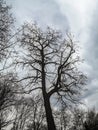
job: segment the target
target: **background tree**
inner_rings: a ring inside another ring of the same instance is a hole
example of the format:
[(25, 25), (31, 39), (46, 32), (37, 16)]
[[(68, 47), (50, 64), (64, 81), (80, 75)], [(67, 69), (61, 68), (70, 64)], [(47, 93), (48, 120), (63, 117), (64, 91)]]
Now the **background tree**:
[(53, 111), (54, 117), (56, 124), (56, 126), (57, 130), (69, 130), (70, 122), (72, 123), (71, 119), (72, 117), (71, 118), (72, 115), (68, 108), (63, 108), (65, 107), (61, 108), (57, 108), (59, 109)]
[[(48, 130), (54, 130), (56, 129), (52, 112), (50, 101), (50, 97), (54, 98), (60, 101), (60, 103), (67, 104), (69, 101), (75, 103), (77, 102), (77, 98), (80, 94), (80, 91), (85, 82), (86, 77), (81, 73), (83, 72), (78, 71), (77, 65), (80, 60), (78, 55), (76, 46), (73, 40), (72, 39), (71, 35), (67, 35), (67, 36), (64, 40), (60, 32), (53, 30), (52, 29), (48, 27), (46, 31), (42, 31), (37, 25), (33, 24), (31, 25), (26, 25), (24, 26), (22, 34), (20, 35), (19, 36), (18, 40), (20, 40), (21, 47), (23, 47), (21, 51), (20, 56), (17, 55), (17, 59), (15, 56), (15, 66), (20, 64), (26, 71), (26, 75), (22, 78), (19, 80), (21, 81), (25, 80), (26, 88), (29, 92), (40, 89), (42, 92), (44, 103), (48, 128)], [(18, 49), (18, 53), (19, 55), (19, 51)]]
[(32, 129), (37, 130), (43, 129), (44, 130), (45, 129), (46, 130), (46, 123), (45, 116), (46, 118), (44, 107), (42, 98), (39, 96), (36, 97), (32, 99), (34, 100), (30, 99), (34, 102), (31, 103), (33, 103), (32, 112), (30, 119), (31, 120), (27, 123), (28, 125), (28, 129), (34, 130)]
[(98, 113), (94, 110), (96, 109), (91, 109), (93, 110), (89, 110), (86, 115), (86, 119), (84, 123), (84, 130), (97, 130), (98, 128)]
[(22, 95), (21, 99), (17, 100), (15, 106), (15, 113), (12, 130), (25, 130), (29, 129), (34, 130), (40, 130), (45, 123), (45, 117), (44, 108), (42, 103), (42, 99), (38, 97), (41, 97), (39, 96), (35, 97), (34, 95), (31, 99), (31, 97), (23, 97)]
[[(15, 103), (16, 97), (15, 93), (14, 93), (16, 89), (14, 88), (18, 86), (12, 82), (13, 77), (14, 78), (12, 73), (9, 73), (5, 72), (7, 73), (6, 75), (3, 71), (1, 73), (1, 69), (2, 71), (4, 69), (4, 67), (2, 62), (5, 62), (6, 58), (7, 58), (8, 52), (12, 43), (11, 44), (11, 39), (14, 35), (13, 36), (14, 32), (14, 30), (12, 35), (12, 33), (14, 18), (13, 18), (11, 13), (10, 12), (10, 6), (8, 6), (4, 0), (0, 0), (0, 61), (1, 63), (0, 68), (0, 129), (4, 129), (7, 126), (12, 122), (11, 115), (9, 119), (9, 113), (11, 113), (12, 107)], [(2, 69), (1, 68), (3, 68), (3, 69)]]
[(77, 108), (79, 109), (74, 109), (71, 113), (71, 117), (70, 115), (71, 119), (70, 117), (69, 122), (70, 128), (69, 126), (68, 130), (97, 130), (98, 128), (98, 113), (94, 110), (96, 109), (92, 109), (87, 111), (83, 109)]
[(10, 6), (8, 6), (4, 0), (0, 0), (0, 60), (6, 56), (9, 46), (11, 45), (10, 40), (12, 36), (12, 31), (11, 33), (12, 29), (14, 20), (11, 13), (10, 12)]
[(1, 75), (0, 78), (0, 129), (7, 126), (12, 123), (13, 118), (12, 120), (11, 115), (9, 119), (9, 113), (11, 113), (13, 109), (13, 105), (14, 106), (17, 99), (17, 97), (15, 93), (19, 87), (17, 86), (19, 85), (17, 85), (12, 82), (14, 78), (12, 74), (12, 73), (5, 75)]
[(78, 108), (74, 108), (74, 110), (72, 112), (72, 127), (71, 125), (70, 130), (83, 130), (84, 128), (84, 122), (86, 117), (86, 113), (82, 108), (81, 110), (78, 106)]

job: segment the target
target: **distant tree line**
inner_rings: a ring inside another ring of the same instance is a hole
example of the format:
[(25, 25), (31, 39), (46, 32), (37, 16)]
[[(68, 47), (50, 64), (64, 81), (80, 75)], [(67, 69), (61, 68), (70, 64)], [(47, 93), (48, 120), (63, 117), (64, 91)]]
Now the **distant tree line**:
[(83, 90), (84, 92), (84, 87), (86, 84), (87, 78), (78, 68), (78, 63), (81, 63), (81, 59), (78, 54), (78, 48), (72, 35), (68, 33), (64, 36), (60, 31), (54, 30), (49, 27), (44, 31), (36, 24), (23, 24), (15, 33), (14, 19), (10, 11), (10, 6), (8, 6), (4, 0), (0, 0), (0, 64), (1, 62), (0, 69), (0, 130), (98, 130), (98, 113), (94, 109), (89, 111), (85, 111), (76, 107), (79, 102), (79, 97)]

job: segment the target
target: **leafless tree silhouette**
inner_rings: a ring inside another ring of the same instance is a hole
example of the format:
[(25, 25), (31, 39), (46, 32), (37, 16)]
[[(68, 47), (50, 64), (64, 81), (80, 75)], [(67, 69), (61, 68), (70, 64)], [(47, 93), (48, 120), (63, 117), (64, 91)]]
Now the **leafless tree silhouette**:
[(34, 90), (41, 90), (42, 92), (43, 97), (44, 101), (44, 105), (46, 113), (47, 122), (48, 126), (48, 130), (56, 130), (50, 102), (50, 97), (52, 97), (52, 99), (58, 100), (60, 103), (67, 104), (68, 101), (75, 103), (78, 101), (77, 98), (80, 95), (81, 91), (83, 85), (85, 85), (86, 77), (83, 73), (79, 71), (77, 65), (80, 61), (80, 59), (77, 52), (77, 48), (73, 38), (70, 34), (67, 34), (66, 38), (63, 38), (62, 34), (58, 31), (52, 29), (48, 27), (46, 31), (42, 31), (36, 24), (29, 25), (31, 24), (23, 25), (23, 29), (22, 34), (19, 34), (18, 41), (21, 41), (17, 43), (19, 43), (19, 47), (22, 47), (22, 49), (19, 57), (19, 52), (18, 54), (16, 58), (15, 56), (14, 62), (15, 66), (19, 65), (26, 69), (25, 70), (25, 71), (29, 70), (26, 76), (20, 79), (18, 82), (21, 81), (21, 82), (25, 80), (25, 84), (27, 88), (26, 91), (29, 93)]

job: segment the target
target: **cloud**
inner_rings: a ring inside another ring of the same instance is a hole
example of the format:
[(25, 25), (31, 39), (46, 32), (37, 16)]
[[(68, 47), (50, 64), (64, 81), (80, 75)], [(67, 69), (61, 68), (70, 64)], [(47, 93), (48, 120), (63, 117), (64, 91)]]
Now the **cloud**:
[(80, 29), (85, 30), (85, 28), (87, 25), (89, 21), (89, 14), (93, 13), (92, 12), (92, 8), (93, 9), (95, 5), (93, 1), (94, 0), (85, 0), (87, 1), (83, 0), (54, 0), (57, 1), (60, 6), (61, 12), (65, 15), (66, 15), (68, 19), (72, 30), (77, 32), (80, 33), (78, 32), (82, 30)]
[(88, 82), (88, 87), (87, 85), (88, 90), (85, 94), (84, 99), (85, 100), (87, 105), (90, 107), (91, 107), (95, 106), (98, 111), (98, 99), (97, 101), (98, 97), (98, 17), (97, 19), (98, 14), (98, 10), (96, 5), (98, 5), (98, 1), (95, 1), (95, 5), (92, 12), (90, 16), (90, 22), (88, 26), (88, 38), (86, 43), (85, 41), (84, 48), (85, 46), (85, 51), (84, 55), (86, 60), (86, 63), (89, 67), (88, 66), (89, 70), (85, 69), (85, 70), (88, 74), (89, 81)]
[(23, 24), (24, 21), (36, 21), (42, 26), (46, 26), (48, 25), (54, 27), (58, 29), (65, 29), (65, 31), (68, 27), (69, 28), (68, 22), (66, 16), (61, 13), (59, 6), (54, 0), (48, 0), (50, 1), (42, 0), (29, 0), (24, 2), (24, 0), (17, 0), (11, 1), (13, 0), (7, 0), (12, 4), (13, 10), (14, 15), (15, 13), (16, 21), (17, 19), (18, 23)]

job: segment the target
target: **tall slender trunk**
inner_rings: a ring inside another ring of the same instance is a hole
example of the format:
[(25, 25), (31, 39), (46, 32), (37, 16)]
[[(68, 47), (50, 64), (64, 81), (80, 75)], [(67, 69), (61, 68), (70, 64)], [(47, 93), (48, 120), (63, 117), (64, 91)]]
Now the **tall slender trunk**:
[(48, 130), (56, 130), (56, 128), (53, 116), (51, 107), (50, 102), (50, 100), (48, 99), (50, 99), (46, 91), (46, 80), (45, 69), (44, 58), (44, 54), (43, 49), (41, 53), (42, 59), (42, 90), (44, 102), (44, 105), (46, 114), (46, 118), (47, 122)]
[(46, 118), (47, 122), (48, 130), (56, 130), (56, 128), (53, 116), (51, 107), (49, 99), (47, 96), (48, 95), (43, 95), (44, 99), (44, 105), (46, 114)]

